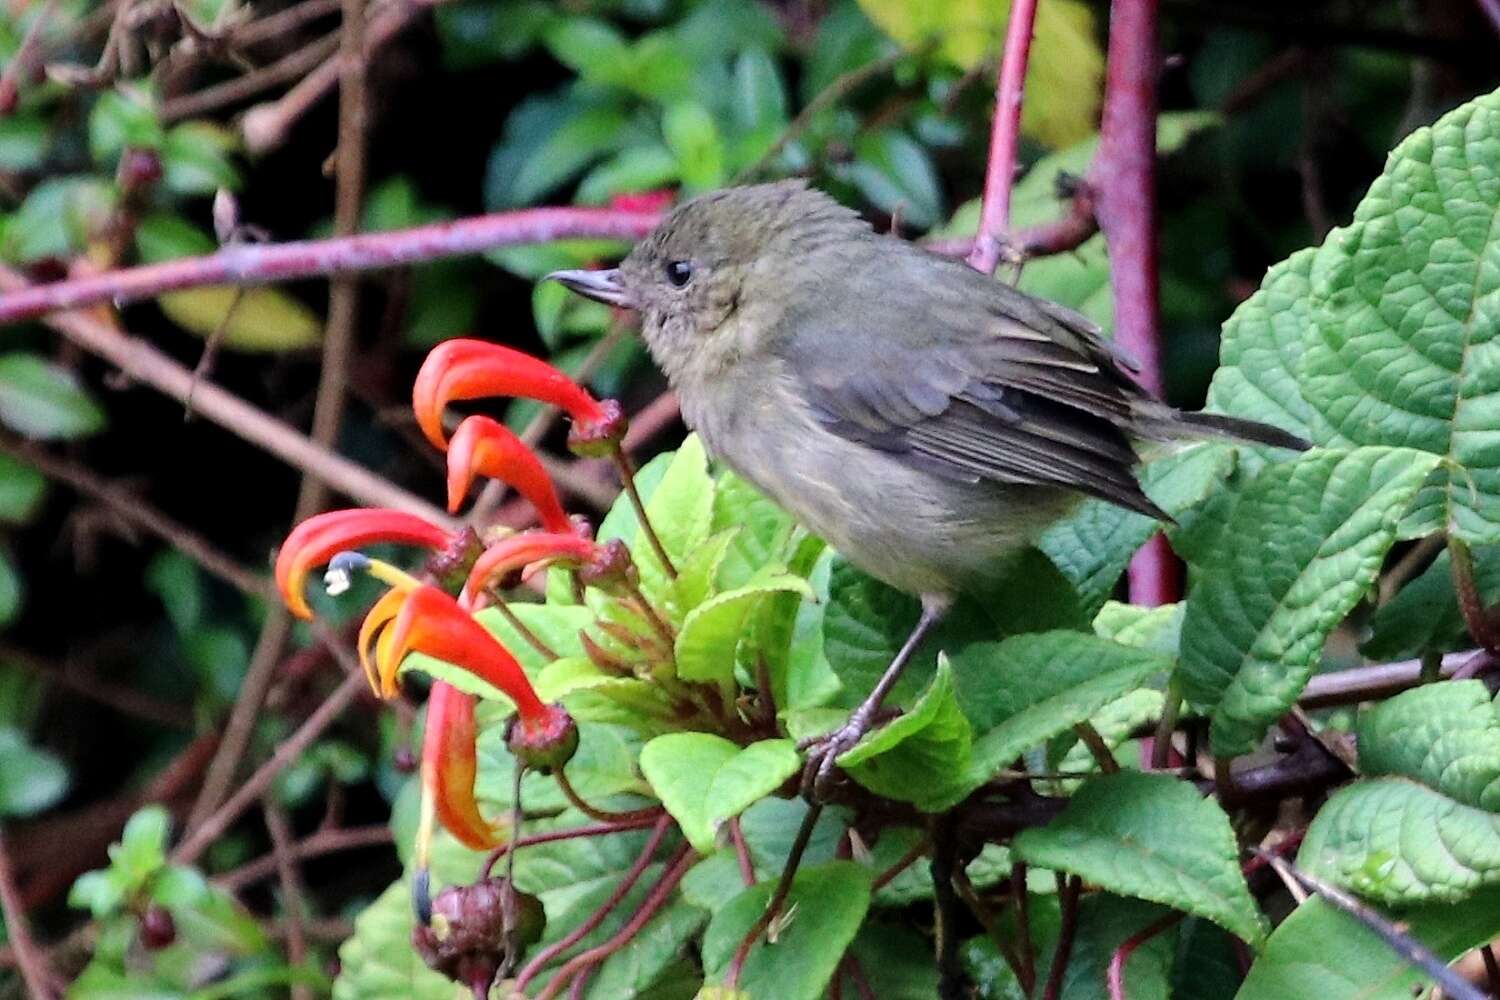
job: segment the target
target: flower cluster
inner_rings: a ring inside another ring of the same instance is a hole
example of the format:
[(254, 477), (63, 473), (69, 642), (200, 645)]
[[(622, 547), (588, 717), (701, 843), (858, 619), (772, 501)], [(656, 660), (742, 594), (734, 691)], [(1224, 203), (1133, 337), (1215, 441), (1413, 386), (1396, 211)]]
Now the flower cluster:
[[(413, 402), (417, 421), (428, 440), (446, 452), (448, 508), (456, 514), (479, 478), (501, 480), (528, 500), (537, 512), (540, 530), (482, 538), (471, 527), (455, 531), (399, 510), (347, 509), (317, 515), (296, 526), (279, 550), (275, 579), (286, 606), (301, 618), (313, 617), (306, 596), (307, 578), (314, 568), (327, 565), (325, 580), (332, 595), (347, 587), (353, 574), (364, 573), (390, 587), (367, 612), (358, 636), (359, 661), (376, 695), (389, 699), (398, 695), (398, 673), (410, 653), (421, 653), (458, 667), (504, 693), (516, 707), (507, 742), (518, 760), (541, 769), (561, 767), (577, 747), (577, 727), (562, 707), (543, 703), (514, 655), (474, 618), (509, 576), (556, 564), (577, 571), (579, 580), (604, 588), (631, 581), (634, 569), (623, 546), (595, 543), (586, 524), (568, 517), (539, 458), (504, 425), (478, 414), (463, 419), (449, 438), (443, 422), (449, 402), (492, 396), (520, 396), (560, 406), (573, 419), (569, 445), (580, 454), (618, 454), (626, 423), (616, 402), (597, 400), (563, 373), (530, 355), (483, 341), (458, 338), (432, 349), (414, 383)], [(451, 684), (436, 679), (429, 697), (421, 766), (425, 831), (434, 817), (467, 847), (489, 849), (505, 840), (506, 826), (482, 816), (475, 799), (476, 752), (475, 698)], [(355, 550), (375, 544), (415, 546), (431, 553), (424, 580)]]

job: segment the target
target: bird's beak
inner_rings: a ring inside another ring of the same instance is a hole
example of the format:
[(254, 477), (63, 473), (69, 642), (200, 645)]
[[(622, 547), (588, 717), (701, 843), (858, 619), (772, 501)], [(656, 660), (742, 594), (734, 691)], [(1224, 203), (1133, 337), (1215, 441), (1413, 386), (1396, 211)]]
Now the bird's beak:
[(556, 280), (574, 292), (591, 299), (621, 308), (635, 308), (636, 304), (633, 298), (624, 287), (619, 268), (604, 270), (559, 270), (547, 274), (543, 280)]

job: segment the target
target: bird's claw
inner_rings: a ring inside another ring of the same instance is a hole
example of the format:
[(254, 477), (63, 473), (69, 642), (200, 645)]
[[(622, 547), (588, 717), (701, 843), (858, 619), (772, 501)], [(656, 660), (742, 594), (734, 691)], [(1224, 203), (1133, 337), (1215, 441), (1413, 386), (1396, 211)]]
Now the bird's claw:
[(834, 775), (837, 759), (858, 744), (870, 729), (869, 722), (856, 717), (851, 719), (838, 729), (815, 742), (809, 749), (801, 784), (801, 795), (810, 803), (822, 803), (828, 801), (834, 782)]

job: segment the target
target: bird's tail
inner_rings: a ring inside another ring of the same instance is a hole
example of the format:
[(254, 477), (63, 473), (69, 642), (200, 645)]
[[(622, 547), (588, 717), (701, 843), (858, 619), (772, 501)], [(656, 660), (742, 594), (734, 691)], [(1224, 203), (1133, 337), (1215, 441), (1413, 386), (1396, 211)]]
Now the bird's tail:
[(1147, 438), (1166, 441), (1194, 438), (1224, 439), (1300, 451), (1310, 449), (1311, 443), (1299, 436), (1265, 423), (1206, 412), (1185, 412), (1154, 402), (1136, 410), (1136, 433)]

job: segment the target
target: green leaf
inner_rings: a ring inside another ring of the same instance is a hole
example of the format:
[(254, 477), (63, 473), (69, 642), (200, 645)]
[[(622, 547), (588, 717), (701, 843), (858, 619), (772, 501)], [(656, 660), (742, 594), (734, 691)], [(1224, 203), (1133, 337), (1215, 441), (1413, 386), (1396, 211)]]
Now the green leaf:
[(715, 532), (738, 528), (719, 572), (719, 584), (726, 589), (742, 586), (764, 567), (778, 561), (794, 528), (794, 522), (790, 515), (736, 474), (726, 471), (719, 476), (714, 496), (712, 527)]
[(696, 548), (677, 566), (678, 576), (675, 585), (678, 606), (688, 613), (699, 606), (715, 592), (719, 572), (739, 530), (731, 528), (716, 533)]
[(779, 574), (748, 586), (719, 594), (696, 606), (684, 618), (675, 645), (676, 673), (682, 680), (716, 684), (723, 688), (732, 687), (734, 678), (735, 650), (751, 614), (767, 596), (780, 592), (795, 593), (807, 599), (814, 598), (811, 589), (803, 578)]
[(1500, 716), (1485, 684), (1477, 679), (1426, 685), (1394, 696), (1361, 714), (1358, 724), (1359, 763), (1362, 775), (1397, 775), (1413, 778), (1462, 803), (1492, 812), (1500, 812)]
[(428, 968), (412, 946), (410, 938), (414, 923), (409, 885), (403, 880), (393, 884), (356, 918), (354, 933), (339, 948), (340, 971), (333, 988), (333, 1000), (453, 1000), (456, 986), (444, 976)]
[(175, 126), (168, 131), (162, 146), (163, 182), (168, 191), (184, 195), (213, 195), (218, 189), (237, 190), (241, 185), (241, 179), (229, 157), (240, 148), (236, 133), (220, 125), (204, 121), (188, 121)]
[(203, 580), (197, 565), (190, 558), (174, 549), (166, 549), (153, 558), (146, 571), (144, 581), (147, 587), (158, 596), (173, 626), (180, 635), (185, 635), (202, 624), (205, 599)]
[[(230, 350), (280, 352), (310, 347), (322, 340), (322, 325), (316, 314), (302, 302), (272, 287), (241, 288), (226, 285), (202, 287), (163, 295), (156, 300), (165, 315), (182, 329), (205, 338), (218, 334), (222, 345)], [(176, 215), (156, 214), (142, 219), (136, 231), (137, 249), (143, 262), (152, 263), (212, 252), (216, 246), (208, 235)]]
[[(782, 912), (791, 915), (772, 944), (763, 936), (750, 950), (739, 979), (739, 987), (747, 996), (794, 1000), (818, 1000), (863, 921), (870, 904), (871, 875), (868, 869), (851, 862), (838, 861), (800, 869), (794, 878)], [(765, 911), (775, 882), (765, 881), (745, 891), (713, 916), (703, 939), (702, 954), (706, 982), (721, 983), (741, 939)]]
[(1306, 870), (1380, 902), (1396, 905), (1429, 902), (1457, 902), (1483, 886), (1500, 882), (1500, 816), (1457, 802), (1441, 793), (1407, 778), (1387, 777), (1360, 781), (1335, 792), (1314, 818), (1299, 853), (1299, 864)]
[(491, 152), (484, 183), (485, 205), (492, 211), (532, 204), (557, 190), (601, 158), (631, 144), (636, 137), (625, 109), (607, 102), (589, 101), (571, 91), (560, 94), (538, 95), (525, 99), (507, 119), (503, 139)]
[(661, 188), (679, 179), (679, 167), (677, 158), (672, 151), (659, 143), (653, 141), (642, 145), (635, 145), (622, 150), (599, 164), (587, 173), (579, 183), (577, 201), (584, 204), (603, 203), (616, 194), (637, 192)]
[(1211, 920), (1255, 946), (1265, 937), (1264, 923), (1240, 871), (1237, 845), (1228, 818), (1213, 800), (1203, 798), (1191, 784), (1166, 775), (1123, 772), (1091, 779), (1082, 786), (1061, 815), (1045, 828), (1022, 831), (1011, 847), (1016, 858), (1037, 866), (1080, 875), (1088, 882), (1120, 894), (1154, 901)]
[[(1453, 581), (1451, 555), (1445, 548), (1425, 571), (1407, 584), (1389, 601), (1378, 608), (1369, 623), (1370, 638), (1361, 644), (1361, 651), (1371, 659), (1388, 660), (1414, 658), (1427, 651), (1444, 651), (1454, 648), (1467, 634)], [(1486, 606), (1500, 599), (1500, 547), (1481, 547), (1473, 551), (1476, 585)]]
[(1257, 291), (1237, 308), (1223, 328), (1220, 345), (1220, 366), (1214, 376), (1208, 397), (1208, 409), (1261, 421), (1318, 442), (1329, 442), (1335, 435), (1320, 415), (1303, 397), (1298, 375), (1304, 348), (1304, 334), (1313, 324), (1311, 269), (1316, 250), (1302, 250), (1269, 269)]
[(8, 553), (0, 548), (0, 625), (7, 624), (15, 619), (19, 612), (23, 598), (24, 587), (20, 574)]
[(610, 24), (596, 19), (583, 17), (565, 17), (557, 20), (543, 35), (543, 40), (553, 56), (583, 77), (604, 82), (614, 82), (629, 71), (629, 44), (621, 33)]
[(1093, 625), (1096, 634), (1122, 644), (1150, 650), (1174, 657), (1178, 650), (1185, 605), (1181, 602), (1150, 608), (1108, 600), (1096, 615)]
[[(1087, 499), (1075, 511), (1047, 529), (1038, 545), (1077, 589), (1088, 610), (1095, 612), (1113, 592), (1134, 553), (1163, 526), (1155, 519), (1100, 500)], [(1148, 496), (1175, 518), (1202, 501), (1225, 480), (1235, 466), (1235, 450), (1221, 445), (1203, 443), (1191, 447), (1146, 466), (1141, 473), (1141, 482)]]
[(149, 149), (159, 149), (165, 140), (165, 134), (149, 97), (138, 88), (121, 88), (103, 91), (99, 96), (90, 114), (88, 126), (90, 152), (97, 163), (111, 164), (126, 147)]
[(940, 656), (937, 673), (928, 689), (906, 713), (868, 735), (858, 745), (840, 756), (836, 762), (862, 785), (879, 795), (909, 802), (926, 812), (939, 812), (959, 802), (972, 788), (964, 777), (969, 764), (973, 735), (971, 726), (960, 709), (954, 691), (952, 672), (946, 658)]
[(50, 257), (70, 257), (84, 248), (91, 235), (100, 231), (112, 216), (116, 198), (113, 187), (100, 179), (89, 175), (46, 179), (31, 189), (19, 208), (5, 221), (0, 256), (15, 263), (26, 263)]
[[(645, 503), (648, 518), (673, 564), (682, 562), (709, 537), (714, 499), (715, 485), (708, 473), (705, 451), (697, 435), (689, 435), (671, 458), (659, 483)], [(631, 516), (631, 532), (626, 535), (623, 523), (617, 529), (629, 545), (640, 574), (643, 592), (654, 600), (660, 599), (667, 605), (663, 609), (672, 621), (681, 622), (685, 610), (677, 606), (673, 589), (663, 567)]]
[[(1163, 693), (1152, 689), (1138, 689), (1102, 707), (1088, 719), (1105, 745), (1113, 752), (1128, 744), (1137, 730), (1160, 717), (1164, 701)], [(1047, 751), (1048, 769), (1059, 772), (1074, 773), (1096, 771), (1099, 766), (1092, 751), (1071, 733), (1064, 733), (1049, 744)], [(1079, 786), (1081, 779), (1071, 778), (1039, 784), (1048, 790), (1044, 794), (1071, 795)], [(1131, 766), (1126, 760), (1120, 759), (1121, 766)], [(1115, 757), (1122, 758), (1122, 754), (1116, 752)]]
[[(658, 913), (621, 949), (611, 954), (590, 982), (589, 996), (602, 998), (625, 997), (648, 997), (647, 991), (657, 983), (708, 920), (707, 914), (683, 900), (676, 900)], [(621, 907), (624, 913), (634, 913), (639, 906)], [(650, 886), (640, 886), (637, 891), (646, 891)]]
[[(1278, 926), (1250, 971), (1234, 1000), (1408, 1000), (1425, 994), (1433, 983), (1358, 921), (1315, 896), (1306, 901)], [(1403, 928), (1442, 958), (1448, 961), (1479, 945), (1490, 942), (1500, 931), (1500, 891), (1488, 890), (1456, 905), (1438, 905), (1405, 910), (1399, 915)]]
[(69, 784), (68, 770), (62, 761), (51, 753), (33, 746), (22, 732), (9, 727), (0, 727), (0, 817), (27, 817), (43, 811), (57, 803), (66, 792)]
[(727, 178), (723, 142), (713, 117), (703, 105), (692, 99), (676, 103), (668, 108), (662, 119), (662, 130), (667, 146), (676, 158), (678, 173), (688, 193), (699, 193), (721, 186)]
[(1438, 458), (1408, 449), (1362, 448), (1350, 452), (1317, 450), (1264, 470), (1244, 489), (1202, 565), (1189, 599), (1183, 625), (1181, 677), (1187, 699), (1212, 710), (1211, 737), (1215, 754), (1230, 756), (1252, 750), (1267, 728), (1294, 703), (1318, 662), (1326, 637), (1374, 582), (1401, 517)]
[(736, 58), (734, 69), (734, 90), (732, 96), (732, 115), (735, 126), (740, 132), (751, 133), (771, 131), (770, 138), (774, 139), (775, 131), (784, 126), (787, 118), (787, 98), (781, 76), (771, 55), (763, 49), (755, 48), (742, 51)]
[(0, 169), (18, 173), (36, 170), (42, 163), (46, 154), (50, 139), (47, 121), (39, 115), (14, 114), (0, 119)]
[(1079, 633), (1061, 631), (1012, 637), (997, 645), (979, 644), (955, 655), (956, 673), (962, 685), (967, 672), (984, 695), (971, 697), (969, 714), (983, 733), (975, 743), (968, 780), (973, 788), (986, 781), (999, 769), (1009, 766), (1024, 752), (1070, 730), (1156, 675), (1171, 669), (1171, 659), (1155, 653)]
[[(1093, 14), (1086, 6), (1067, 0), (1051, 0), (1036, 9), (1035, 31), (1030, 53), (1022, 120), (1025, 133), (1054, 148), (1078, 141), (1095, 129), (1103, 79), (1104, 59), (1097, 41)], [(962, 67), (970, 69), (1002, 49), (1011, 4), (979, 0), (939, 0), (916, 3), (905, 0), (859, 0), (864, 11), (891, 36), (911, 49), (937, 42), (940, 56)]]
[(1444, 457), (1446, 473), (1421, 494), (1407, 530), (1414, 534), (1444, 529), (1473, 544), (1500, 543), (1500, 367), (1494, 362), (1500, 343), (1500, 191), (1500, 91), (1469, 102), (1403, 140), (1356, 210), (1351, 226), (1331, 234), (1313, 260), (1314, 325), (1305, 336), (1300, 375), (1304, 396), (1344, 441), (1359, 445), (1400, 445)]
[(742, 749), (724, 738), (705, 733), (673, 733), (654, 738), (641, 750), (640, 769), (694, 848), (704, 855), (713, 852), (719, 826), (771, 792), (799, 769), (801, 763), (791, 740), (765, 740)]
[(885, 212), (898, 215), (904, 223), (919, 229), (926, 229), (936, 224), (943, 216), (943, 199), (936, 172), (926, 149), (898, 129), (884, 129), (859, 135), (854, 144), (855, 160), (848, 168), (849, 179), (874, 206)]
[(14, 352), (0, 355), (0, 422), (24, 436), (39, 439), (70, 439), (88, 436), (102, 429), (105, 421), (104, 413), (82, 387), (72, 372), (34, 354)]

